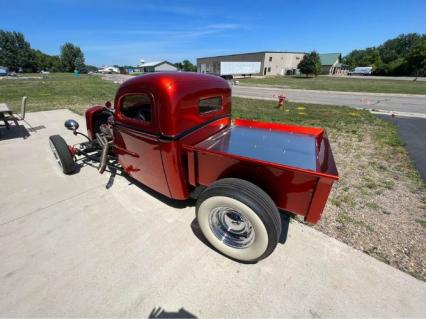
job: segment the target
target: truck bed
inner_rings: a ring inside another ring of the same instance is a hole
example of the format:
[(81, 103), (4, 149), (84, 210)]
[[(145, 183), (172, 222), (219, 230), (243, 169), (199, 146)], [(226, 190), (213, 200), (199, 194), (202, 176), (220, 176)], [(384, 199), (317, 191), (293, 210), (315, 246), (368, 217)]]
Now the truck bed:
[(207, 186), (222, 178), (231, 177), (244, 179), (254, 183), (267, 192), (275, 203), (280, 209), (304, 216), (307, 222), (315, 223), (319, 220), (334, 181), (339, 178), (330, 145), (324, 129), (246, 120), (235, 120), (233, 126), (228, 126), (206, 139), (194, 145), (184, 145), (188, 152), (188, 181), (193, 186), (202, 185)]
[(320, 154), (321, 142), (323, 138), (324, 130), (320, 128), (313, 128), (245, 120), (235, 120), (234, 125), (195, 145), (195, 149), (209, 151), (217, 153), (233, 155), (246, 158), (253, 160), (276, 164), (314, 172), (322, 174), (329, 174), (337, 178), (337, 170), (333, 167), (329, 167), (325, 169), (321, 162)]
[(242, 126), (234, 126), (225, 130), (208, 140), (197, 145), (197, 148), (201, 148), (218, 152), (231, 154), (274, 163), (314, 170), (316, 169), (315, 137), (307, 135), (253, 128)]

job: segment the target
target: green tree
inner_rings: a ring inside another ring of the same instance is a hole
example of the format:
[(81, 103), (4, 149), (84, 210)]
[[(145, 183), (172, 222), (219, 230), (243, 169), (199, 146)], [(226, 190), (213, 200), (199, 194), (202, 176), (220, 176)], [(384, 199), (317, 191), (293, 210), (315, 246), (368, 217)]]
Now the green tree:
[(423, 72), (422, 69), (422, 59), (426, 53), (421, 53), (425, 51), (423, 44), (426, 40), (426, 34), (409, 33), (411, 34), (403, 34), (393, 39), (387, 40), (381, 46), (369, 48), (362, 50), (355, 50), (349, 53), (344, 59), (344, 63), (348, 65), (352, 68), (359, 66), (372, 66), (374, 74), (383, 75), (416, 75)]
[(75, 63), (75, 69), (80, 71), (81, 70), (85, 67), (84, 60), (85, 59), (79, 56), (77, 58), (76, 56)]
[(321, 73), (321, 63), (319, 55), (316, 51), (312, 51), (312, 52), (305, 54), (300, 62), (299, 61), (298, 68), (301, 73), (306, 75), (306, 77), (307, 77), (312, 74), (316, 76)]
[(352, 68), (359, 66), (373, 66), (373, 68), (382, 66), (383, 63), (380, 55), (380, 51), (375, 47), (371, 47), (364, 50), (354, 50), (344, 58), (344, 63), (348, 65)]
[(188, 60), (183, 60), (182, 63), (183, 71), (194, 72), (197, 70), (197, 67), (194, 65)]
[(37, 69), (36, 60), (32, 49), (22, 33), (18, 32), (12, 32), (8, 31), (0, 30), (0, 65), (8, 67), (12, 71), (17, 71), (21, 68), (27, 71), (33, 71)]
[(423, 40), (416, 44), (411, 50), (407, 56), (406, 60), (408, 65), (410, 69), (410, 73), (416, 76), (426, 76), (426, 39), (423, 39)]
[(54, 72), (58, 72), (61, 71), (61, 64), (59, 56), (55, 56), (48, 55), (44, 53), (39, 50), (33, 50), (33, 54), (34, 54), (37, 67), (37, 71), (46, 70)]
[(60, 58), (63, 69), (67, 72), (72, 72), (75, 70), (81, 70), (82, 67), (84, 67), (84, 55), (80, 48), (76, 46), (71, 43), (66, 43), (62, 46), (61, 47), (61, 51)]
[(183, 66), (182, 62), (176, 62), (178, 63), (174, 63), (174, 65), (178, 70), (182, 70), (183, 68)]
[(382, 59), (384, 63), (389, 63), (399, 58), (405, 58), (409, 53), (412, 49), (414, 47), (426, 37), (416, 33), (410, 33), (408, 34), (403, 34), (393, 39), (388, 40), (378, 47)]
[(178, 62), (174, 64), (179, 70), (190, 72), (196, 72), (197, 70), (197, 69), (196, 65), (194, 65), (188, 60), (183, 60), (182, 62)]

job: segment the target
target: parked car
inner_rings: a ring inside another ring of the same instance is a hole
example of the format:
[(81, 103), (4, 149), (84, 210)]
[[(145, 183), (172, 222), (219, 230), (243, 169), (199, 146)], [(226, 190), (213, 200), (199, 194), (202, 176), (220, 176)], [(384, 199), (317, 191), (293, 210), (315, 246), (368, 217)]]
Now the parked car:
[(77, 134), (86, 135), (87, 141), (77, 145), (68, 145), (60, 135), (50, 136), (50, 146), (59, 165), (66, 175), (76, 171), (76, 162), (83, 158), (99, 162), (99, 172), (104, 172), (107, 166), (113, 167), (160, 193), (175, 200), (196, 199), (196, 217), (202, 232), (211, 245), (225, 255), (240, 261), (258, 261), (270, 255), (276, 247), (282, 231), (282, 224), (279, 211), (302, 215), (307, 223), (315, 223), (320, 219), (333, 183), (339, 178), (328, 138), (324, 129), (241, 119), (231, 120), (231, 90), (226, 80), (217, 76), (192, 73), (153, 73), (133, 78), (123, 83), (117, 91), (113, 109), (110, 103), (91, 107), (85, 112), (87, 135), (77, 131), (79, 124), (73, 120), (66, 121), (65, 126)]
[(89, 72), (87, 67), (83, 67), (78, 70), (80, 74), (88, 74), (88, 72)]
[(9, 71), (10, 70), (6, 67), (4, 67), (0, 66), (0, 76), (7, 76)]
[(353, 71), (348, 72), (348, 75), (371, 75), (372, 73), (372, 67), (357, 67), (352, 70)]
[(98, 72), (104, 74), (116, 74), (120, 73), (120, 72), (119, 68), (115, 67), (104, 67), (100, 69), (99, 68)]

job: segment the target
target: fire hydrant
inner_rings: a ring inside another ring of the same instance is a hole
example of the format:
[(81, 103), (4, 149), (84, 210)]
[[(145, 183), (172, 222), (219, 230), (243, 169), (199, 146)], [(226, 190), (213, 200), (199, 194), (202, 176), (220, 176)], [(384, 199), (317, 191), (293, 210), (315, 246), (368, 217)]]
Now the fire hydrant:
[(284, 107), (285, 102), (286, 100), (286, 96), (284, 94), (280, 94), (279, 96), (278, 94), (278, 103), (276, 107), (278, 109), (282, 107)]

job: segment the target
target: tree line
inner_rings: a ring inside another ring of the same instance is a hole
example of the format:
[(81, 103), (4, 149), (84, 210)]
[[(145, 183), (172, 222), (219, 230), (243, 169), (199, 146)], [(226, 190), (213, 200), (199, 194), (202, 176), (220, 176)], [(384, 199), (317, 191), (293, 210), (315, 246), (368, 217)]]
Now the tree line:
[(378, 75), (411, 76), (426, 76), (426, 34), (410, 33), (399, 35), (398, 37), (388, 40), (381, 45), (360, 50), (354, 50), (344, 57), (343, 63), (352, 68), (359, 66), (372, 66), (374, 74)]
[(0, 30), (0, 66), (7, 67), (10, 71), (37, 72), (44, 70), (55, 72), (72, 72), (76, 70), (82, 71), (86, 66), (83, 52), (79, 47), (71, 43), (65, 43), (60, 48), (60, 55), (49, 55), (44, 53), (39, 50), (31, 48), (30, 43), (26, 41), (24, 35), (19, 32)]
[(193, 64), (188, 60), (184, 60), (181, 62), (174, 63), (174, 65), (179, 69), (177, 70), (192, 72), (196, 72), (197, 70), (197, 66)]

